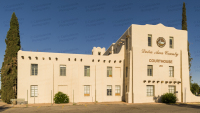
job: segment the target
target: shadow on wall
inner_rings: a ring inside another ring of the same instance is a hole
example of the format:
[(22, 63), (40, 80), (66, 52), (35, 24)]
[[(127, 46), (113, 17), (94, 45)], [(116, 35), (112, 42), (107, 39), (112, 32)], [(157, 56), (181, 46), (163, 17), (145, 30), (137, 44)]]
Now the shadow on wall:
[(162, 103), (161, 99), (163, 95), (159, 96), (159, 94), (156, 98), (156, 96), (153, 97), (153, 101), (154, 99), (156, 103)]

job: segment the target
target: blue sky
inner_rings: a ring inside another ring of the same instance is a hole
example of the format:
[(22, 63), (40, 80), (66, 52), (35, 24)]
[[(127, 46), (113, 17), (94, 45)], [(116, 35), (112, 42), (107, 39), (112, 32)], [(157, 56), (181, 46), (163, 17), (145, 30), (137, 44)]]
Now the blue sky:
[(173, 27), (177, 29), (181, 29), (182, 11), (182, 5), (184, 1), (186, 3), (186, 7), (188, 31), (188, 37), (190, 44), (190, 52), (193, 59), (191, 70), (192, 80), (200, 85), (200, 49), (199, 51), (200, 45), (200, 1), (196, 0), (170, 0), (166, 1), (156, 0), (151, 1), (149, 0), (82, 0), (36, 0), (32, 1), (24, 0), (0, 0), (0, 12), (1, 16), (0, 23), (0, 68), (2, 65), (6, 47), (5, 41), (12, 13), (15, 12), (19, 22), (20, 28), (21, 45), (24, 51), (35, 51), (50, 52), (67, 53), (90, 54), (93, 47), (103, 47), (107, 48), (120, 37), (131, 24), (138, 24), (142, 25), (149, 24), (156, 24), (161, 23), (166, 26)]

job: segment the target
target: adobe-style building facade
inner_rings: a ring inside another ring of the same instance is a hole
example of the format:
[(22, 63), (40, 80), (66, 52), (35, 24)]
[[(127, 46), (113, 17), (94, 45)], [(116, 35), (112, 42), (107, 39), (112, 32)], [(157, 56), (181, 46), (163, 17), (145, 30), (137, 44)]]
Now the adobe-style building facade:
[(178, 102), (200, 102), (200, 98), (193, 95), (190, 91), (189, 71), (188, 60), (187, 41), (188, 39), (186, 30), (179, 30), (172, 27), (167, 27), (161, 24), (153, 25), (140, 25), (132, 24), (116, 42), (112, 44), (108, 49), (97, 47), (93, 47), (92, 51), (92, 55), (82, 54), (52, 53), (42, 52), (20, 51), (18, 53), (18, 73), (17, 98), (23, 98), (30, 103), (49, 103), (53, 102), (53, 97), (59, 90), (69, 96), (70, 102), (103, 102), (124, 101), (128, 103), (140, 103), (157, 102), (161, 95), (168, 92), (175, 93), (178, 98)]

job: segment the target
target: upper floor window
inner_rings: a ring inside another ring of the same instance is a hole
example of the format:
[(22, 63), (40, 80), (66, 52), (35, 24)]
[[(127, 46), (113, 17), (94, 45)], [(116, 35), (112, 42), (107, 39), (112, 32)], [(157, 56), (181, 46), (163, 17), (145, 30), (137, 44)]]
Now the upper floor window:
[(101, 55), (101, 52), (98, 52), (98, 55)]
[(112, 77), (112, 67), (107, 67), (107, 77)]
[(31, 75), (38, 75), (38, 64), (31, 64)]
[(174, 66), (169, 66), (169, 77), (174, 77)]
[(128, 48), (128, 38), (126, 38), (126, 51)]
[(169, 47), (171, 48), (175, 48), (173, 47), (174, 45), (173, 37), (170, 37), (169, 42)]
[(86, 76), (90, 77), (90, 66), (84, 66), (84, 76)]
[(148, 46), (152, 46), (152, 35), (149, 34), (148, 37)]
[(126, 77), (128, 77), (128, 67), (126, 67)]
[(60, 76), (66, 76), (66, 65), (60, 65)]
[(148, 65), (147, 68), (147, 76), (153, 76), (153, 66), (152, 65)]

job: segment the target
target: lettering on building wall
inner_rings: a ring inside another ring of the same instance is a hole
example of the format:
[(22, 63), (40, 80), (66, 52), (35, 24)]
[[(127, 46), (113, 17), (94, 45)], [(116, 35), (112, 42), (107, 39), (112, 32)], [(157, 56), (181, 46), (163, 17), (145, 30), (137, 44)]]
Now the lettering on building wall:
[(142, 53), (156, 54), (167, 55), (172, 55), (176, 57), (178, 56), (178, 53), (177, 52), (173, 53), (171, 53), (168, 51), (163, 52), (159, 51), (159, 50), (154, 52), (149, 50), (142, 49)]
[(172, 60), (167, 60), (155, 59), (149, 59), (149, 62), (162, 63), (172, 63)]

